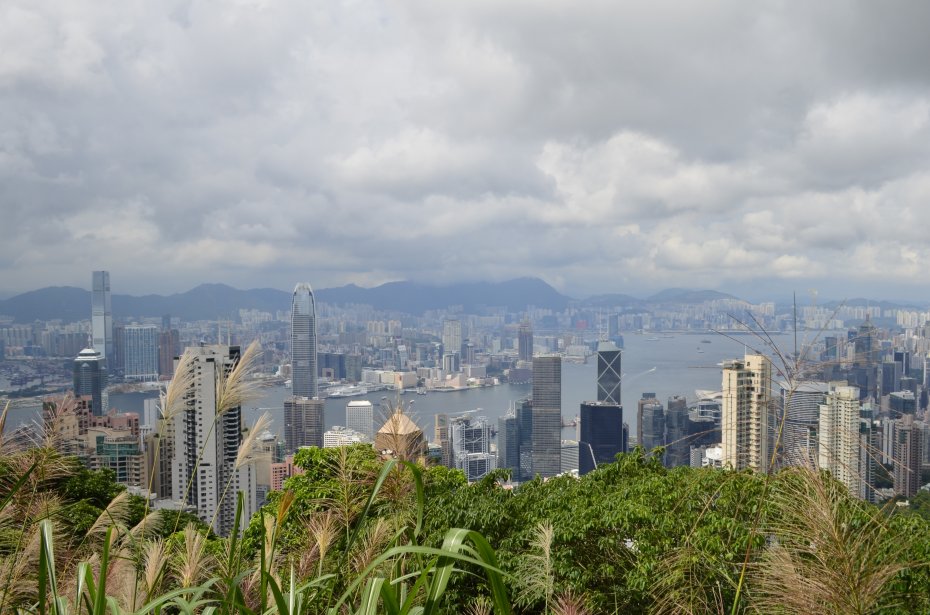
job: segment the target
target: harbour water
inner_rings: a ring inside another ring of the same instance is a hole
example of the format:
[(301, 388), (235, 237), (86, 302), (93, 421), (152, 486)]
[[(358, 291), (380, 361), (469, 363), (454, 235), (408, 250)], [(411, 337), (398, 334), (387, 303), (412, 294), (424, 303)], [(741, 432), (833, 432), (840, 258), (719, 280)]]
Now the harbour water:
[[(720, 362), (741, 357), (746, 350), (763, 349), (757, 337), (746, 335), (733, 339), (717, 334), (679, 334), (649, 335), (627, 334), (622, 359), (622, 397), (625, 419), (635, 433), (635, 415), (637, 403), (643, 392), (653, 392), (663, 404), (670, 396), (681, 395), (694, 402), (696, 389), (720, 390), (721, 382)], [(399, 401), (409, 406), (409, 411), (428, 436), (432, 438), (434, 417), (438, 413), (454, 414), (481, 409), (476, 413), (494, 421), (507, 412), (511, 404), (530, 395), (532, 385), (504, 384), (499, 386), (417, 395), (412, 390), (399, 397), (388, 390), (355, 397), (326, 399), (324, 409), (324, 426), (345, 425), (345, 406), (349, 401), (367, 399), (377, 408)], [(566, 421), (570, 421), (578, 414), (580, 402), (596, 398), (596, 358), (591, 356), (586, 364), (562, 362), (562, 413)], [(264, 388), (262, 397), (244, 409), (244, 420), (251, 425), (265, 409), (272, 414), (272, 431), (283, 435), (283, 401), (290, 391), (281, 386)], [(110, 405), (122, 411), (142, 413), (143, 399), (155, 393), (111, 394)], [(7, 428), (36, 419), (37, 404), (11, 409)], [(562, 437), (569, 439), (575, 437), (575, 429), (567, 426)], [(776, 342), (789, 338), (775, 336)]]

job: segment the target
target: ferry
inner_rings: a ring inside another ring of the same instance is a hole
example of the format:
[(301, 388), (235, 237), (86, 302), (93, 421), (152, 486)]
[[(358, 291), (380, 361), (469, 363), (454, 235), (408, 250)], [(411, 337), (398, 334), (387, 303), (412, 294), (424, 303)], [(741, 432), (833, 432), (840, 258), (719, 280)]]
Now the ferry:
[(348, 385), (334, 388), (329, 392), (328, 397), (333, 398), (339, 398), (352, 397), (364, 395), (369, 392), (367, 386), (363, 385)]

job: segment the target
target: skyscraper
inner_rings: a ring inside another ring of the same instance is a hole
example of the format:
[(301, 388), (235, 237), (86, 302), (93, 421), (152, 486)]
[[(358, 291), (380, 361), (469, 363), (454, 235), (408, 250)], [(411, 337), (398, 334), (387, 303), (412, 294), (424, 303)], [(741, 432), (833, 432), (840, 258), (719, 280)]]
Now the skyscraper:
[(612, 342), (599, 342), (597, 348), (597, 401), (618, 405), (621, 405), (621, 357), (622, 351)]
[(519, 481), (520, 459), (518, 420), (513, 412), (498, 418), (497, 449), (497, 467), (511, 470), (511, 479)]
[(108, 271), (93, 271), (92, 276), (92, 325), (93, 347), (105, 360), (111, 359), (113, 352), (112, 314), (110, 288), (110, 279)]
[(121, 354), (123, 361), (123, 375), (127, 380), (144, 381), (158, 381), (158, 348), (159, 332), (157, 327), (153, 325), (142, 325), (134, 324), (123, 327), (123, 350)]
[(670, 468), (690, 465), (690, 434), (689, 411), (686, 399), (680, 396), (675, 396), (668, 399), (665, 418), (666, 442), (665, 465)]
[(844, 386), (830, 386), (823, 403), (819, 406), (818, 435), (818, 457), (820, 469), (829, 470), (835, 479), (846, 485), (851, 495), (860, 496), (863, 478), (860, 466), (860, 410), (859, 392), (856, 387)]
[(218, 370), (231, 371), (240, 358), (239, 346), (212, 345), (192, 348), (193, 360), (190, 367), (194, 378), (185, 397), (186, 407), (174, 417), (174, 457), (172, 463), (172, 499), (192, 506), (196, 515), (222, 536), (227, 536), (233, 527), (237, 505), (237, 491), (244, 494), (243, 518), (249, 517), (257, 510), (255, 468), (249, 464), (236, 468), (236, 461), (242, 438), (241, 407), (217, 409), (216, 385)]
[(524, 322), (520, 324), (518, 331), (518, 360), (528, 362), (532, 361), (534, 340), (532, 325), (528, 322)]
[(533, 357), (532, 438), (532, 470), (534, 474), (544, 477), (554, 476), (560, 473), (561, 450), (561, 357), (556, 355), (542, 355)]
[(348, 402), (346, 409), (346, 424), (347, 428), (354, 430), (365, 436), (369, 442), (373, 440), (374, 434), (374, 423), (373, 406), (371, 402), (366, 400), (356, 400)]
[(496, 467), (496, 457), (490, 454), (490, 427), (486, 418), (482, 417), (459, 416), (452, 419), (449, 424), (449, 431), (452, 454), (452, 466), (464, 472), (468, 481), (473, 482), (479, 480)]
[(721, 430), (724, 465), (736, 470), (750, 468), (767, 472), (770, 464), (770, 448), (771, 438), (770, 427), (775, 427), (771, 420), (773, 414), (771, 364), (768, 358), (762, 355), (746, 354), (744, 359), (727, 361), (723, 364)]
[(457, 354), (461, 355), (461, 349), (463, 338), (461, 321), (457, 319), (448, 319), (443, 322), (443, 332), (442, 336), (443, 350), (444, 355), (453, 354)]
[(107, 378), (107, 372), (104, 358), (96, 350), (89, 348), (80, 352), (74, 361), (73, 368), (73, 385), (75, 397), (88, 396), (92, 397), (92, 413), (96, 416), (102, 416), (107, 410), (106, 396)]
[(924, 439), (922, 426), (915, 422), (913, 415), (907, 414), (902, 418), (891, 421), (893, 431), (894, 487), (894, 494), (909, 498), (917, 494), (921, 486), (920, 474), (923, 455)]
[[(781, 395), (780, 406), (784, 423), (779, 450), (779, 461), (781, 466), (796, 465), (810, 465), (817, 459), (818, 429), (819, 414), (830, 388), (826, 382), (803, 381), (792, 385), (785, 383), (780, 384)], [(772, 428), (773, 435), (777, 435), (777, 422)], [(858, 421), (858, 409), (855, 420)], [(855, 430), (858, 434), (858, 424)]]
[(300, 448), (306, 446), (323, 447), (323, 418), (324, 400), (297, 396), (292, 396), (284, 399), (285, 445), (287, 454), (293, 454)]
[(297, 397), (304, 397), (313, 398), (318, 397), (317, 372), (317, 332), (315, 302), (313, 293), (309, 283), (298, 283), (294, 289), (291, 311), (291, 362), (292, 394)]
[(638, 404), (638, 424), (639, 444), (647, 454), (657, 447), (664, 447), (666, 442), (665, 435), (666, 426), (665, 408), (655, 397), (655, 393), (644, 393)]
[(580, 432), (578, 448), (578, 467), (579, 475), (583, 475), (593, 470), (601, 464), (613, 462), (617, 454), (625, 451), (625, 447), (623, 431), (623, 411), (621, 405), (599, 401), (591, 401), (580, 404)]

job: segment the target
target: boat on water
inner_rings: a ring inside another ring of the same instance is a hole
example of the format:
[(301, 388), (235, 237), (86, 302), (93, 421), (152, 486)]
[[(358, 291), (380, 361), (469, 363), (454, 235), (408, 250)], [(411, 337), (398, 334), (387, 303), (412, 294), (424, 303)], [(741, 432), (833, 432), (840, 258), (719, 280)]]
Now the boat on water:
[(654, 336), (647, 338), (646, 342), (647, 341), (659, 341), (659, 338)]
[(427, 393), (425, 387), (417, 387), (416, 392), (417, 395), (426, 395)]
[(712, 343), (711, 340), (705, 339), (703, 339), (699, 342), (703, 344), (708, 344)]
[(328, 392), (328, 397), (333, 398), (339, 398), (359, 396), (367, 394), (369, 392), (367, 386), (363, 385), (347, 385), (345, 386), (335, 387)]

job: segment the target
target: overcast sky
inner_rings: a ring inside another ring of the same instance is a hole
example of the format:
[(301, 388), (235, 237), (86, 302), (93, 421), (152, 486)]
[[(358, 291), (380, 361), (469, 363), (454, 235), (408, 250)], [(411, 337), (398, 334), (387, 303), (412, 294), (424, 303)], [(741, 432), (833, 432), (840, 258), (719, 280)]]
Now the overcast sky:
[(577, 297), (600, 292), (642, 293), (671, 286), (734, 291), (755, 298), (792, 289), (834, 297), (930, 298), (930, 2), (908, 2), (618, 2), (463, 0), (366, 1), (246, 0), (189, 1), (3, 0), (0, 11), (0, 291), (6, 294), (49, 285), (90, 286), (91, 269), (109, 269), (114, 293), (178, 292), (202, 282), (287, 288), (304, 279), (316, 287), (406, 279), (437, 283), (534, 275)]

